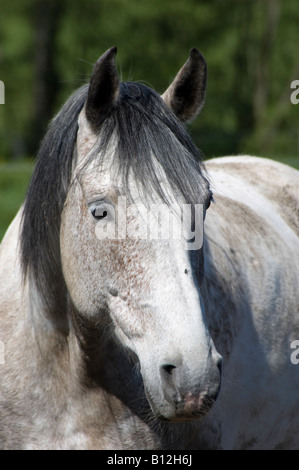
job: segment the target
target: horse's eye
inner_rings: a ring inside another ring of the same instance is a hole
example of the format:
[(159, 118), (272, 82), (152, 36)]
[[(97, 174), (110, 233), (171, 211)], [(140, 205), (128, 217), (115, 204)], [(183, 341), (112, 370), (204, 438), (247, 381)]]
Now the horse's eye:
[(93, 216), (96, 220), (101, 220), (105, 218), (108, 214), (108, 212), (102, 208), (94, 208), (91, 212)]
[(90, 213), (95, 221), (99, 222), (100, 221), (104, 219), (105, 219), (105, 223), (111, 222), (115, 220), (115, 210), (113, 204), (106, 201), (97, 201), (90, 204), (89, 205), (89, 209)]

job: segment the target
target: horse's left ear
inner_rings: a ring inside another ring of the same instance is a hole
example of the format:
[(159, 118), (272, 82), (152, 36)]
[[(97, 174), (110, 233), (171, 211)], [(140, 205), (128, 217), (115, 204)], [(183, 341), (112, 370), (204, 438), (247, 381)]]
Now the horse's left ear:
[(180, 70), (172, 83), (164, 93), (162, 98), (166, 104), (182, 122), (192, 121), (199, 113), (204, 104), (207, 76), (207, 68), (205, 59), (199, 51), (195, 48), (193, 48), (187, 61)]

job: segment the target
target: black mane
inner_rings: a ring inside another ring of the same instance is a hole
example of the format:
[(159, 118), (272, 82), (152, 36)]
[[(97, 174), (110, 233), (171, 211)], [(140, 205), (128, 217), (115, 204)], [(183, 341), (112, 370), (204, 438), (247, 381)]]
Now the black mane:
[[(90, 159), (98, 158), (99, 153), (104, 159), (106, 150), (112, 136), (116, 132), (119, 139), (115, 155), (118, 170), (125, 186), (131, 171), (146, 193), (156, 192), (165, 200), (160, 184), (155, 171), (154, 158), (158, 160), (172, 187), (183, 195), (187, 203), (203, 203), (208, 205), (211, 195), (208, 182), (204, 174), (204, 168), (199, 151), (193, 143), (185, 127), (166, 106), (158, 94), (144, 85), (129, 82), (121, 83), (119, 98), (102, 125), (98, 141)], [(37, 286), (50, 310), (60, 308), (57, 304), (57, 294), (62, 291), (64, 284), (61, 267), (59, 234), (61, 215), (71, 179), (73, 161), (78, 128), (78, 116), (83, 107), (87, 97), (88, 85), (85, 85), (74, 93), (51, 123), (39, 149), (36, 166), (28, 189), (24, 205), (21, 241), (21, 256), (24, 275), (30, 274)], [(65, 298), (61, 293), (59, 302), (63, 305)]]

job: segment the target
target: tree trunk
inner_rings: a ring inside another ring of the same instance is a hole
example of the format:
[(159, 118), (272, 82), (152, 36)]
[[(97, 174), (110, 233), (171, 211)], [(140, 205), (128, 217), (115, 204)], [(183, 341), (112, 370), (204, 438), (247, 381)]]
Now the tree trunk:
[(263, 117), (264, 111), (267, 105), (270, 83), (270, 71), (271, 55), (274, 43), (278, 23), (280, 16), (280, 0), (264, 0), (260, 3), (264, 8), (263, 15), (265, 18), (265, 24), (263, 30), (257, 55), (255, 87), (255, 91), (253, 99), (253, 110), (256, 127)]
[(33, 94), (34, 111), (33, 116), (32, 132), (30, 146), (30, 151), (35, 153), (38, 145), (45, 131), (53, 112), (59, 87), (59, 77), (55, 66), (56, 44), (56, 36), (62, 12), (62, 6), (63, 2), (60, 0), (35, 0), (35, 20), (34, 29), (36, 53), (35, 54), (35, 74)]

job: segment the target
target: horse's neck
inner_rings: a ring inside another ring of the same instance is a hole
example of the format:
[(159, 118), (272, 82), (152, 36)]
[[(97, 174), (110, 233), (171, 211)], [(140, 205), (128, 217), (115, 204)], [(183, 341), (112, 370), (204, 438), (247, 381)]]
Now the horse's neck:
[(222, 354), (226, 356), (230, 354), (234, 345), (233, 340), (237, 333), (242, 327), (242, 323), (250, 308), (248, 302), (248, 294), (244, 290), (244, 286), (242, 279), (244, 272), (243, 260), (237, 253), (233, 253), (231, 246), (233, 239), (228, 235), (233, 229), (228, 221), (225, 220), (225, 215), (211, 214), (211, 218), (205, 229), (204, 254), (204, 278), (201, 288), (201, 292), (204, 303), (209, 330), (215, 343), (216, 347)]

